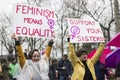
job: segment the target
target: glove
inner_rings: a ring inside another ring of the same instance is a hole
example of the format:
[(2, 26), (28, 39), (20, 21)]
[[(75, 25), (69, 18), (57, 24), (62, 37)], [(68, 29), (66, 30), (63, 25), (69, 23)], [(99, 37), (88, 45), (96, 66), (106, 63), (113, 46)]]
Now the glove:
[(20, 41), (15, 41), (15, 45), (20, 45), (21, 44)]
[(14, 34), (13, 33), (12, 37), (15, 41), (15, 45), (20, 45), (20, 41), (19, 37)]
[(70, 42), (70, 35), (68, 35), (67, 41)]
[(54, 43), (52, 39), (48, 42), (48, 46), (52, 47), (53, 43)]
[(70, 38), (67, 38), (67, 41), (70, 42)]

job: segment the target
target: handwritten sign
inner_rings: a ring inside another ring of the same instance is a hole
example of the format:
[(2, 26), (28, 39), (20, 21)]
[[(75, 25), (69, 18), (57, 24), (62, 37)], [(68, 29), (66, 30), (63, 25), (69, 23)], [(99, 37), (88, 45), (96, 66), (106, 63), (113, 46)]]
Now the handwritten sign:
[(36, 7), (22, 4), (17, 4), (15, 5), (14, 6), (13, 17), (13, 21), (14, 33), (19, 36), (23, 36), (36, 37), (55, 37), (54, 26), (55, 28), (55, 24), (54, 17), (55, 19), (55, 14), (54, 10), (47, 8)]
[(91, 20), (87, 19), (89, 20), (85, 19), (77, 19), (69, 18), (68, 20), (69, 32), (71, 37), (70, 42), (73, 43), (77, 43), (81, 42), (85, 43), (96, 42), (104, 42), (103, 32), (102, 31), (99, 25), (99, 23), (94, 21), (95, 20)]

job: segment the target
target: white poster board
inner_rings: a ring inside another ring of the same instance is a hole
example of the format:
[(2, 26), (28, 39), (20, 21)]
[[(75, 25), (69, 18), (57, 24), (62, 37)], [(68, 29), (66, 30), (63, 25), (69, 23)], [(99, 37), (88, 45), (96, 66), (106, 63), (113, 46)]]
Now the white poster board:
[(20, 4), (15, 4), (13, 8), (14, 8), (13, 11), (14, 9), (13, 14), (13, 21), (14, 33), (19, 36), (37, 37), (41, 38), (52, 37), (52, 38), (55, 37), (54, 26), (55, 28), (55, 14), (54, 10), (48, 8), (38, 7), (28, 5)]
[(104, 38), (103, 33), (100, 27), (99, 23), (93, 20), (88, 18), (84, 19), (77, 19), (69, 18), (68, 21), (69, 30), (70, 38), (71, 38), (70, 41), (72, 43), (81, 43), (79, 42), (85, 43), (100, 42), (104, 42)]

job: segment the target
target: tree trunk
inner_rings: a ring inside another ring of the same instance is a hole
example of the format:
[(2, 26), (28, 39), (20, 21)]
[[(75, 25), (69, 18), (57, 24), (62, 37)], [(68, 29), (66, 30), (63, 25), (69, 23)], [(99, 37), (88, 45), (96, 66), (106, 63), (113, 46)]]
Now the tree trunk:
[(118, 0), (114, 0), (114, 8), (115, 16), (114, 14), (115, 18), (115, 27), (116, 33), (120, 32), (120, 27), (119, 22), (120, 24), (120, 20), (119, 17), (120, 19), (119, 10), (119, 5)]
[(61, 47), (62, 57), (64, 53), (63, 42), (63, 35), (61, 38)]

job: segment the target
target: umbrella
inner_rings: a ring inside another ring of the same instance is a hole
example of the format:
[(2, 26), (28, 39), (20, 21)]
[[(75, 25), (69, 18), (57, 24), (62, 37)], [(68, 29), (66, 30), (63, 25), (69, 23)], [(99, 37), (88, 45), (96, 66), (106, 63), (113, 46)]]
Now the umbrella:
[(111, 46), (120, 47), (120, 31), (118, 34), (107, 43), (107, 46)]
[(105, 61), (105, 66), (108, 68), (116, 68), (117, 65), (120, 61), (120, 48), (116, 48), (118, 49), (113, 50), (111, 53), (106, 56)]
[[(105, 58), (107, 55), (108, 54), (111, 52), (110, 48), (105, 48), (103, 51), (102, 55), (100, 57), (100, 62), (104, 64), (105, 64)], [(95, 54), (96, 50), (97, 49), (94, 50), (88, 54), (88, 58), (90, 58)]]

